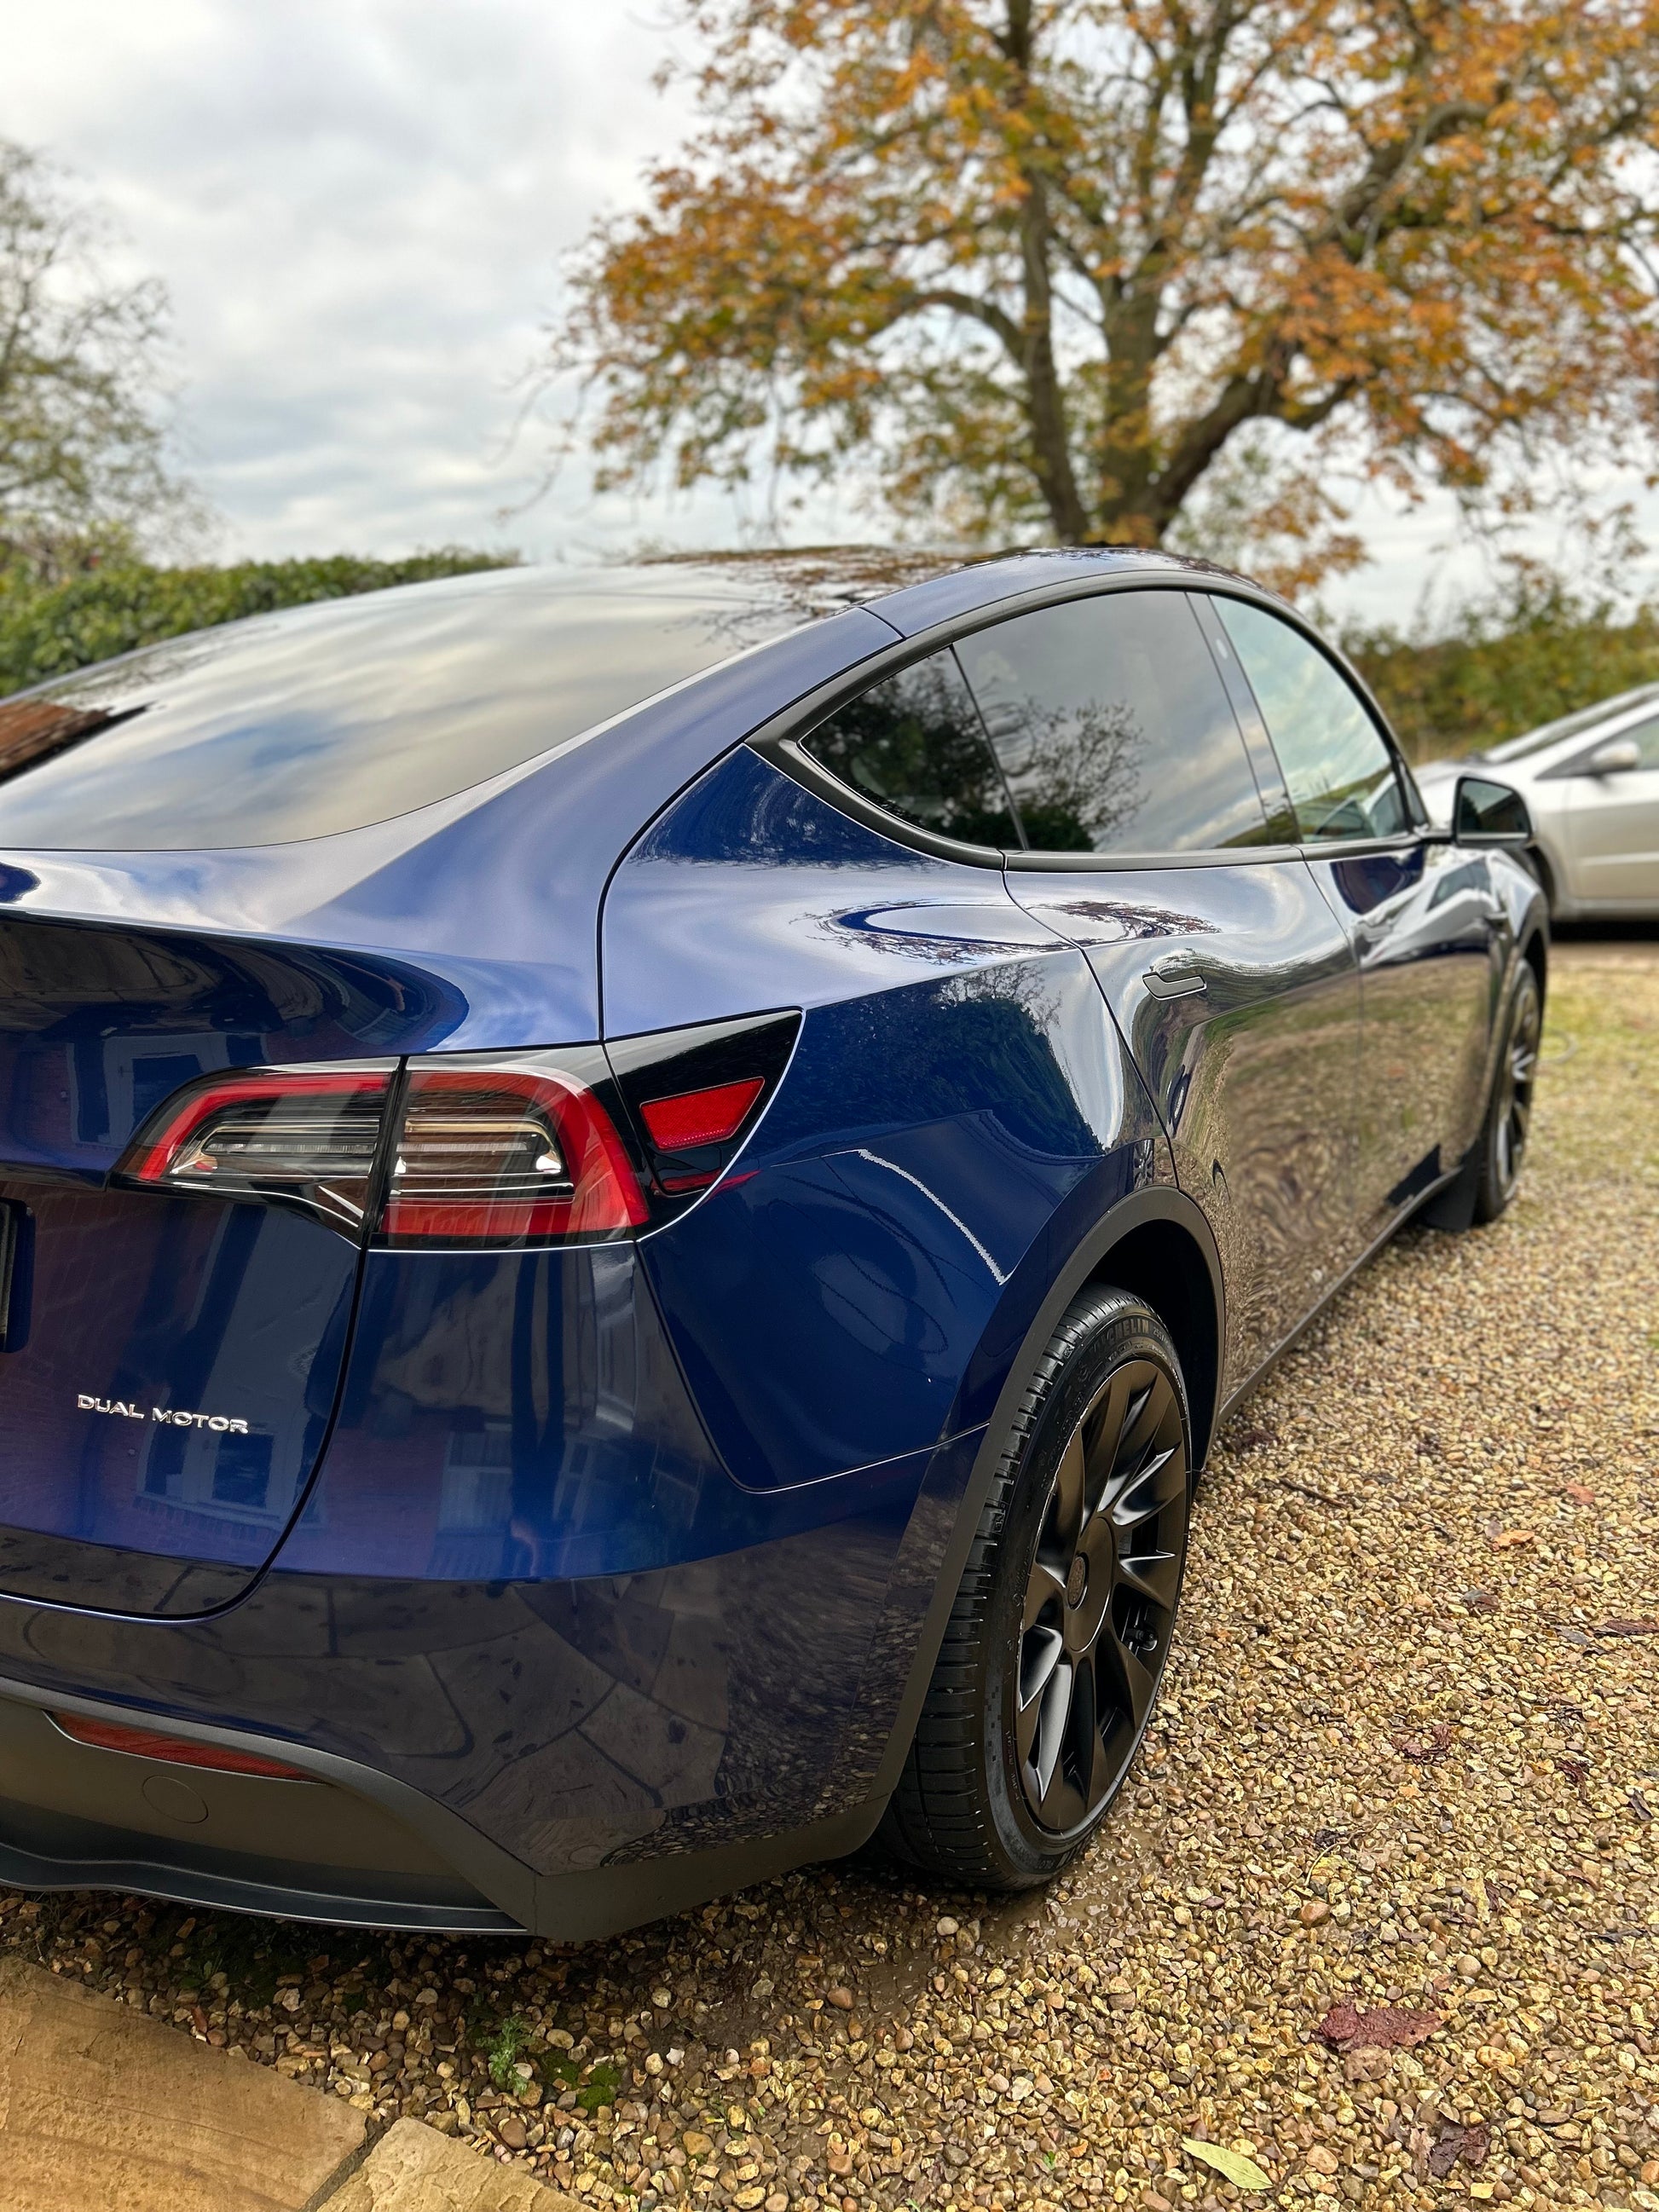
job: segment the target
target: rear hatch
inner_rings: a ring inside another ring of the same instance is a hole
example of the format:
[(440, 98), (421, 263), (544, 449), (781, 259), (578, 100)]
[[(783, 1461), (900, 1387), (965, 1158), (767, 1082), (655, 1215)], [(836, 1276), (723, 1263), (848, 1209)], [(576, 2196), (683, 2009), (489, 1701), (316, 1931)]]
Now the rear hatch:
[(232, 1600), (271, 1554), (301, 1503), (325, 1438), (349, 1332), (360, 1256), (356, 1235), (295, 1206), (142, 1188), (118, 1172), (140, 1131), (156, 1126), (183, 1087), (253, 1065), (336, 1068), (399, 1049), (415, 1015), (409, 970), (361, 956), (12, 915), (0, 917), (0, 1592), (80, 1606), (168, 1615), (200, 1612)]

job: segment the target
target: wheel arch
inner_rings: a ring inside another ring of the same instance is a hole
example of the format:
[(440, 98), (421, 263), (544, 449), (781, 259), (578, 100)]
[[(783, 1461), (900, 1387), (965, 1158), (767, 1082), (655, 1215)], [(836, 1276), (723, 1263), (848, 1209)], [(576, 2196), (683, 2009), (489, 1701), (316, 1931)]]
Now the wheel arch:
[(1127, 1227), (1104, 1252), (1087, 1278), (1089, 1283), (1122, 1290), (1142, 1298), (1164, 1324), (1175, 1343), (1187, 1387), (1192, 1426), (1192, 1454), (1194, 1470), (1202, 1468), (1212, 1439), (1220, 1392), (1223, 1335), (1219, 1270), (1207, 1229), (1200, 1215), (1202, 1238), (1189, 1221), (1179, 1216), (1157, 1216)]

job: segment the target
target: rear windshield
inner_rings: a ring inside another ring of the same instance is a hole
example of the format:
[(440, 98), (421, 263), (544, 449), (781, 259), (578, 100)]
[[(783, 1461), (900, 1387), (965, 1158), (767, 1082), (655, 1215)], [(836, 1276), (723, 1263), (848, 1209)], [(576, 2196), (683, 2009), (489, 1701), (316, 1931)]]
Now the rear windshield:
[(27, 849), (171, 850), (268, 845), (330, 835), (389, 818), (455, 793), (525, 762), (750, 646), (800, 625), (801, 604), (737, 574), (672, 564), (579, 572), (511, 571), (423, 585), (266, 616), (170, 641), (0, 704), (0, 846)]

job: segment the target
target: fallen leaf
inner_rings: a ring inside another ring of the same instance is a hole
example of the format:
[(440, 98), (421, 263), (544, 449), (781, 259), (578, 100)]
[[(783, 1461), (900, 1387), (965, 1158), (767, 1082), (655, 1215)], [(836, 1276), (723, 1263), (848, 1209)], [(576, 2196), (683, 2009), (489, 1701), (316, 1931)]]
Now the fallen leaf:
[(1271, 2178), (1253, 2159), (1222, 2146), (1188, 2137), (1182, 2139), (1182, 2148), (1191, 2156), (1211, 2166), (1240, 2190), (1261, 2192), (1273, 2187)]
[(1653, 1818), (1653, 1814), (1644, 1793), (1638, 1789), (1632, 1787), (1627, 1791), (1627, 1798), (1639, 1821), (1650, 1822)]
[(1427, 1743), (1398, 1737), (1394, 1740), (1395, 1750), (1405, 1759), (1414, 1763), (1439, 1763), (1449, 1757), (1454, 1732), (1449, 1723), (1436, 1723)]
[(1483, 2163), (1490, 2148), (1491, 2130), (1486, 2123), (1464, 2124), (1447, 2123), (1443, 2125), (1437, 2140), (1429, 2152), (1427, 2162), (1430, 2172), (1437, 2179), (1444, 2179), (1459, 2161), (1475, 2167)]
[(1590, 1638), (1583, 1630), (1571, 1625), (1558, 1625), (1555, 1632), (1563, 1641), (1577, 1649), (1586, 1649), (1589, 1646)]
[(1516, 1548), (1532, 1545), (1536, 1541), (1536, 1532), (1529, 1528), (1501, 1528), (1489, 1537), (1492, 1548), (1498, 1550)]
[(1617, 1618), (1603, 1623), (1592, 1625), (1591, 1633), (1603, 1637), (1628, 1638), (1659, 1635), (1659, 1621), (1645, 1619)]
[(1589, 1506), (1595, 1503), (1595, 1493), (1585, 1486), (1578, 1483), (1570, 1483), (1565, 1486), (1562, 1494), (1575, 1504)]
[(1559, 1771), (1577, 1788), (1582, 1791), (1588, 1779), (1589, 1770), (1589, 1763), (1582, 1759), (1564, 1757), (1556, 1759), (1555, 1763)]
[(1438, 2014), (1386, 2005), (1360, 2013), (1346, 1999), (1334, 2006), (1316, 2029), (1318, 2035), (1333, 2048), (1409, 2048), (1426, 2039), (1443, 2025)]

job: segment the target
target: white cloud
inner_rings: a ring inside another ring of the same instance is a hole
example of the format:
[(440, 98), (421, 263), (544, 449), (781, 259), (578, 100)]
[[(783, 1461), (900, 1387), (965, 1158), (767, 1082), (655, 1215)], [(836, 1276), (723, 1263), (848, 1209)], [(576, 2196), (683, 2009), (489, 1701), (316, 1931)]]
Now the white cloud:
[[(550, 498), (503, 525), (495, 516), (527, 496), (540, 476), (546, 441), (532, 432), (508, 446), (520, 396), (514, 387), (557, 302), (559, 261), (600, 210), (635, 198), (641, 163), (677, 143), (689, 114), (681, 94), (657, 94), (651, 76), (669, 42), (649, 1), (434, 0), (54, 0), (53, 7), (9, 10), (0, 94), (0, 132), (42, 148), (71, 166), (127, 229), (133, 270), (161, 274), (172, 291), (185, 381), (180, 422), (190, 467), (227, 521), (226, 550), (272, 555), (343, 549), (388, 553), (442, 542), (515, 543), (543, 556), (653, 538), (685, 545), (738, 541), (746, 514), (725, 495), (593, 498), (580, 465), (567, 465)], [(1407, 619), (1449, 520), (1441, 502), (1407, 518), (1367, 499), (1360, 520), (1377, 557), (1336, 596), (1365, 615)], [(814, 495), (789, 525), (796, 539), (869, 536), (870, 517), (832, 492)]]

